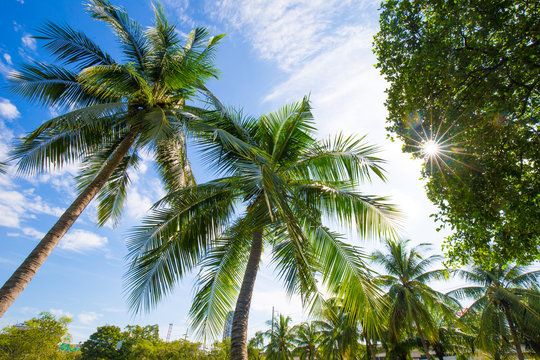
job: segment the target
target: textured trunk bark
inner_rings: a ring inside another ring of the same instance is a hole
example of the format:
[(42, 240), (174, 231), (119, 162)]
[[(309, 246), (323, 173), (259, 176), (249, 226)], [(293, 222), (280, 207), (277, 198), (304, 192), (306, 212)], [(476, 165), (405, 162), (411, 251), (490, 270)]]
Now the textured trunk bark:
[(64, 235), (103, 186), (114, 170), (118, 166), (133, 144), (138, 134), (138, 130), (132, 129), (120, 144), (110, 159), (96, 177), (80, 195), (75, 200), (29, 255), (0, 289), (0, 317), (3, 315), (28, 284), (41, 266)]
[(248, 261), (233, 317), (231, 340), (231, 360), (248, 360), (247, 345), (247, 335), (248, 319), (252, 295), (257, 273), (262, 251), (262, 230), (255, 230)]
[(514, 344), (516, 349), (517, 355), (519, 360), (524, 360), (524, 356), (521, 349), (521, 344), (517, 335), (516, 330), (511, 317), (510, 311), (507, 306), (507, 305), (503, 304), (503, 306), (505, 313), (506, 318), (509, 324), (510, 329)]
[(426, 356), (428, 360), (433, 360), (433, 359), (429, 352), (429, 349), (426, 342), (420, 327), (417, 319), (416, 318), (414, 319), (417, 330), (420, 337), (423, 349)]
[(157, 159), (161, 174), (167, 188), (173, 191), (185, 188), (185, 187), (195, 185), (195, 181), (187, 155), (187, 143), (185, 133), (180, 129), (179, 129), (176, 137), (158, 142), (157, 147)]

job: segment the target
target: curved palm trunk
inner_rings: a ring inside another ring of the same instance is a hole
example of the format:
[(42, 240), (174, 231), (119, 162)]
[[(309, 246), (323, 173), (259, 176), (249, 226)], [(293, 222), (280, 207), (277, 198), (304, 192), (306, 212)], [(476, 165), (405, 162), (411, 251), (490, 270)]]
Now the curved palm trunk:
[(422, 331), (416, 318), (416, 316), (414, 320), (414, 321), (420, 338), (424, 352), (427, 358), (427, 359), (431, 360), (433, 359), (429, 352), (429, 348), (428, 347)]
[(503, 306), (505, 313), (506, 318), (509, 325), (514, 344), (516, 349), (517, 355), (519, 360), (524, 360), (524, 356), (521, 349), (521, 344), (517, 335), (517, 334), (510, 312), (507, 305), (503, 304)]
[(263, 232), (262, 229), (254, 232), (250, 253), (245, 273), (238, 298), (233, 318), (231, 336), (231, 360), (248, 360), (247, 345), (247, 332), (249, 312), (254, 285), (262, 252), (262, 236)]
[(118, 147), (110, 159), (96, 177), (74, 201), (29, 255), (0, 289), (0, 318), (4, 314), (15, 300), (29, 283), (38, 270), (64, 235), (95, 196), (104, 185), (109, 177), (118, 166), (133, 144), (138, 134), (138, 130), (132, 128)]

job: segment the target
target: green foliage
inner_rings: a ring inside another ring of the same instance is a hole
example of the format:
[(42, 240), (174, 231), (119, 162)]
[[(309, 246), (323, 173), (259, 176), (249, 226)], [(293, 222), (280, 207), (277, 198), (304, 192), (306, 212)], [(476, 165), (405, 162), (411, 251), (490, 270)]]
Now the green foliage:
[(186, 101), (194, 100), (198, 91), (209, 92), (203, 85), (208, 79), (217, 77), (218, 71), (213, 65), (216, 47), (223, 36), (210, 37), (206, 29), (198, 28), (189, 33), (186, 39), (181, 39), (159, 5), (155, 6), (154, 25), (144, 32), (140, 24), (131, 19), (125, 10), (112, 5), (108, 0), (91, 0), (86, 5), (88, 13), (94, 18), (110, 26), (121, 48), (126, 63), (119, 63), (87, 36), (65, 24), (60, 25), (48, 22), (38, 29), (38, 39), (45, 41), (45, 47), (60, 64), (29, 63), (23, 65), (12, 77), (12, 92), (37, 103), (58, 106), (67, 112), (44, 123), (18, 142), (12, 152), (12, 160), (17, 160), (20, 173), (29, 174), (45, 171), (79, 161), (83, 163), (77, 180), (79, 191), (84, 190), (100, 173), (107, 161), (130, 132), (136, 132), (136, 140), (120, 165), (109, 178), (98, 194), (98, 224), (103, 225), (109, 220), (117, 222), (121, 214), (129, 182), (129, 171), (137, 168), (140, 153), (145, 148), (154, 154), (159, 172), (167, 189), (175, 189), (193, 183), (193, 177), (187, 160), (184, 129), (186, 121), (205, 110), (186, 106)]
[(375, 49), (378, 59), (378, 66), (390, 84), (387, 102), (389, 131), (405, 142), (404, 151), (418, 155), (423, 142), (433, 139), (441, 144), (441, 153), (426, 159), (424, 171), (428, 197), (440, 208), (436, 217), (454, 231), (447, 240), (446, 249), (451, 261), (465, 265), (471, 260), (489, 267), (508, 262), (528, 263), (540, 258), (540, 178), (539, 174), (540, 140), (538, 123), (540, 104), (540, 65), (538, 53), (538, 29), (540, 25), (540, 10), (534, 2), (513, 0), (433, 1), (388, 0), (383, 2), (380, 20), (380, 31), (375, 38)]
[(73, 358), (77, 354), (67, 355), (62, 353), (59, 349), (60, 342), (69, 342), (69, 336), (67, 332), (67, 326), (72, 320), (64, 316), (58, 319), (50, 313), (44, 312), (37, 317), (29, 320), (19, 325), (15, 325), (4, 328), (0, 334), (0, 359), (21, 359), (36, 360), (59, 359)]
[(152, 345), (160, 343), (159, 333), (159, 329), (158, 325), (149, 325), (142, 327), (138, 325), (133, 326), (128, 325), (125, 331), (121, 331), (120, 327), (109, 325), (96, 328), (97, 329), (81, 347), (82, 358), (86, 360), (113, 359), (121, 360), (130, 358), (137, 347), (141, 343)]
[(287, 292), (300, 294), (306, 306), (312, 310), (319, 310), (325, 306), (315, 277), (320, 275), (321, 285), (340, 298), (353, 319), (365, 318), (370, 331), (375, 331), (382, 317), (379, 291), (373, 284), (361, 250), (344, 242), (340, 235), (329, 230), (323, 223), (323, 219), (330, 219), (341, 225), (358, 230), (364, 237), (393, 236), (400, 215), (386, 199), (361, 193), (357, 182), (373, 177), (384, 178), (381, 168), (383, 161), (376, 156), (377, 149), (364, 143), (362, 138), (340, 136), (322, 141), (316, 140), (313, 117), (308, 99), (255, 119), (224, 109), (214, 118), (190, 122), (192, 129), (196, 130), (208, 163), (214, 164), (223, 177), (170, 193), (155, 206), (153, 211), (133, 233), (128, 241), (131, 263), (126, 277), (130, 305), (134, 311), (151, 309), (187, 273), (197, 267), (201, 267), (195, 298), (190, 313), (195, 329), (204, 336), (215, 337), (221, 332), (227, 315), (237, 299), (254, 233), (258, 229), (263, 230), (263, 246), (272, 251), (272, 261)]
[[(202, 348), (202, 344), (189, 342), (183, 339), (178, 340), (167, 343), (161, 341), (156, 343), (148, 340), (143, 340), (136, 343), (133, 347), (127, 359), (132, 360), (137, 360), (141, 359), (150, 360), (191, 360), (208, 359), (207, 355)], [(225, 358), (215, 357), (216, 360), (225, 360)]]
[(291, 325), (291, 318), (280, 314), (278, 318), (273, 320), (274, 324), (272, 325), (272, 321), (266, 323), (269, 325), (273, 326), (263, 334), (269, 339), (269, 343), (265, 346), (265, 355), (268, 360), (289, 360), (293, 358), (293, 354), (292, 351), (294, 347), (295, 333), (293, 328)]
[(438, 314), (448, 321), (454, 321), (457, 304), (453, 299), (431, 288), (427, 283), (433, 280), (444, 278), (444, 271), (431, 269), (442, 257), (434, 255), (425, 258), (421, 253), (423, 245), (407, 250), (407, 241), (387, 241), (387, 252), (376, 251), (372, 256), (374, 261), (383, 266), (386, 273), (378, 278), (379, 283), (387, 290), (385, 297), (389, 305), (387, 323), (387, 345), (390, 349), (404, 347), (412, 342), (406, 339), (415, 333), (419, 335), (422, 341), (430, 341), (438, 344), (440, 334), (435, 315)]
[[(473, 322), (476, 335), (474, 345), (490, 354), (511, 354), (526, 338), (533, 347), (540, 336), (540, 309), (539, 305), (540, 293), (538, 282), (540, 275), (540, 270), (532, 270), (522, 266), (515, 265), (505, 267), (499, 266), (490, 270), (477, 266), (469, 270), (457, 270), (457, 273), (471, 284), (452, 291), (450, 294), (459, 298), (468, 298), (474, 300), (463, 316), (466, 319), (474, 318)], [(518, 345), (513, 338), (514, 330), (517, 334)]]

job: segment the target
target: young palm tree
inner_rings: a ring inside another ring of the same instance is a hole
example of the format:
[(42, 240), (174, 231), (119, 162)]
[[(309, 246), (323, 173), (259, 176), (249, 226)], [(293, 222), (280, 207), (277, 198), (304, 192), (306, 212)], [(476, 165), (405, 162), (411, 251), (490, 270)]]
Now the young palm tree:
[(540, 329), (540, 308), (530, 305), (539, 302), (540, 296), (538, 281), (540, 277), (540, 270), (531, 270), (523, 266), (514, 265), (505, 267), (498, 266), (490, 270), (477, 266), (469, 270), (459, 270), (455, 271), (463, 278), (475, 285), (466, 286), (450, 292), (449, 294), (461, 298), (471, 298), (476, 300), (466, 311), (464, 317), (480, 316), (477, 335), (475, 343), (478, 347), (492, 353), (499, 353), (505, 348), (504, 343), (513, 343), (518, 359), (523, 360), (524, 356), (521, 347), (521, 341), (518, 332), (519, 327), (536, 329)]
[(390, 306), (388, 324), (388, 341), (392, 344), (398, 344), (403, 333), (409, 334), (417, 332), (421, 340), (423, 350), (428, 359), (432, 359), (426, 339), (436, 340), (438, 332), (435, 320), (431, 311), (440, 311), (446, 316), (452, 316), (452, 312), (449, 306), (453, 301), (447, 296), (434, 290), (427, 285), (429, 281), (443, 276), (442, 270), (428, 270), (440, 260), (440, 256), (433, 255), (425, 258), (420, 254), (421, 246), (407, 250), (407, 241), (387, 241), (387, 254), (377, 251), (372, 256), (374, 261), (382, 265), (387, 273), (379, 278), (383, 286), (389, 290), (385, 295)]
[(324, 358), (331, 360), (356, 359), (358, 354), (361, 352), (360, 345), (360, 335), (359, 322), (349, 318), (349, 314), (339, 305), (335, 301), (331, 301), (329, 306), (325, 314), (325, 320), (320, 321), (321, 333), (320, 351)]
[(280, 318), (267, 322), (268, 325), (273, 325), (271, 329), (265, 332), (265, 335), (269, 340), (265, 353), (267, 359), (272, 360), (288, 360), (293, 359), (293, 352), (295, 337), (295, 328), (290, 325), (292, 319), (288, 316), (284, 317), (281, 313), (279, 317)]
[(300, 360), (315, 360), (317, 355), (320, 338), (320, 329), (317, 322), (306, 322), (296, 327), (295, 335), (296, 334), (295, 340), (294, 342), (296, 346), (294, 352), (299, 355)]
[(12, 89), (15, 93), (41, 104), (71, 109), (67, 113), (47, 121), (31, 133), (18, 144), (13, 153), (21, 172), (27, 174), (62, 166), (67, 163), (82, 160), (82, 171), (78, 178), (80, 194), (36, 247), (0, 290), (0, 317), (4, 313), (26, 286), (63, 236), (94, 197), (98, 196), (98, 222), (101, 226), (109, 219), (116, 220), (120, 215), (129, 182), (128, 170), (137, 167), (139, 159), (138, 153), (145, 148), (154, 152), (158, 168), (168, 189), (177, 189), (194, 183), (186, 153), (186, 145), (183, 127), (195, 109), (185, 106), (185, 102), (190, 99), (206, 80), (217, 75), (217, 71), (212, 64), (216, 45), (221, 36), (209, 38), (207, 32), (200, 28), (191, 32), (183, 47), (173, 25), (169, 23), (162, 8), (156, 5), (154, 26), (145, 31), (122, 10), (113, 6), (106, 0), (91, 0), (87, 6), (91, 17), (109, 24), (120, 43), (125, 63), (117, 62), (84, 34), (68, 26), (48, 23), (39, 30), (39, 38), (47, 41), (45, 46), (65, 66), (45, 64), (36, 62), (24, 65), (13, 76), (14, 85)]
[(372, 282), (363, 260), (364, 256), (359, 250), (341, 241), (340, 237), (323, 225), (322, 218), (330, 218), (343, 225), (354, 225), (364, 237), (392, 235), (397, 213), (384, 199), (359, 193), (355, 186), (362, 180), (369, 180), (372, 175), (382, 178), (381, 160), (374, 156), (376, 148), (363, 144), (360, 138), (339, 136), (325, 141), (317, 141), (314, 137), (313, 120), (308, 100), (300, 102), (255, 119), (225, 112), (209, 125), (212, 129), (203, 145), (210, 163), (217, 162), (222, 178), (174, 192), (157, 204), (155, 210), (135, 232), (128, 243), (131, 253), (131, 265), (127, 275), (127, 289), (132, 309), (136, 311), (153, 307), (189, 270), (201, 264), (199, 281), (191, 313), (193, 325), (201, 335), (214, 336), (218, 335), (227, 314), (236, 302), (231, 336), (232, 360), (247, 359), (246, 334), (251, 299), (263, 247), (270, 247), (277, 272), (289, 293), (300, 293), (305, 304), (313, 309), (323, 305), (314, 274), (321, 274), (321, 284), (343, 301), (343, 306), (357, 317), (365, 317), (374, 330), (382, 319), (379, 291)]

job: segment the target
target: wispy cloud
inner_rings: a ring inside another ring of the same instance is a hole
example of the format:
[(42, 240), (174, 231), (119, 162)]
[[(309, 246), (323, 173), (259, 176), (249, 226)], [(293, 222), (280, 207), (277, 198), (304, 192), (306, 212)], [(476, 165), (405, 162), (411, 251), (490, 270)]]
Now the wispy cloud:
[(24, 47), (32, 51), (34, 51), (37, 49), (37, 45), (35, 37), (34, 39), (31, 34), (24, 34), (24, 35), (21, 39), (21, 41)]
[(78, 315), (78, 320), (83, 324), (90, 324), (94, 322), (98, 319), (104, 315), (94, 312), (83, 312)]
[(75, 229), (69, 231), (63, 238), (59, 244), (60, 248), (77, 252), (83, 252), (98, 249), (104, 248), (108, 242), (108, 239), (89, 231), (80, 229)]
[(249, 38), (254, 48), (262, 58), (274, 61), (284, 70), (292, 70), (300, 67), (301, 63), (341, 43), (343, 39), (342, 29), (351, 23), (357, 22), (361, 19), (370, 20), (365, 15), (367, 9), (378, 6), (378, 2), (372, 1), (314, 0), (255, 0), (223, 0), (213, 4), (213, 16), (238, 29)]
[(71, 313), (63, 310), (61, 309), (57, 309), (51, 308), (49, 311), (49, 312), (57, 317), (67, 317), (71, 318), (73, 317)]

